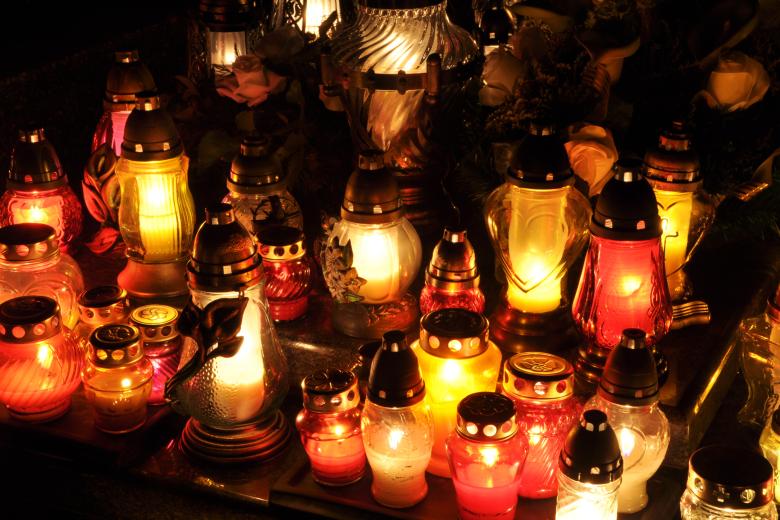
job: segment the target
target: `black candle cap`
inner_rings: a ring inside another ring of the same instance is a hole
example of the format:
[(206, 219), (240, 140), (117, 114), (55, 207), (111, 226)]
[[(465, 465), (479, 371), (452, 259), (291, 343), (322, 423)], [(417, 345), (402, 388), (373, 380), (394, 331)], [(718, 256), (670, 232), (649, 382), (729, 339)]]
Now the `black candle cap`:
[(125, 127), (124, 138), (122, 145), (121, 156), (134, 161), (153, 161), (171, 159), (183, 153), (183, 146), (176, 126), (171, 116), (161, 107), (160, 99), (156, 92), (141, 92), (136, 95), (136, 105), (129, 116)]
[(614, 403), (630, 405), (642, 405), (658, 401), (659, 384), (655, 359), (652, 352), (646, 345), (646, 333), (639, 329), (627, 329), (623, 331), (619, 345), (610, 352), (599, 384), (598, 393), (604, 399)]
[(606, 414), (602, 411), (593, 409), (584, 412), (579, 423), (569, 433), (559, 457), (559, 469), (564, 475), (578, 482), (596, 484), (604, 484), (615, 481), (621, 477), (623, 468), (623, 462), (617, 437), (608, 422)]
[(425, 395), (425, 386), (419, 368), (417, 357), (410, 348), (403, 332), (395, 330), (388, 332), (383, 335), (381, 346), (373, 358), (368, 384), (368, 398), (376, 404), (387, 407), (401, 407), (410, 406), (421, 401)]
[(574, 183), (574, 177), (564, 145), (554, 126), (538, 122), (530, 124), (527, 134), (519, 143), (507, 175), (507, 180), (521, 187), (540, 189), (553, 189)]

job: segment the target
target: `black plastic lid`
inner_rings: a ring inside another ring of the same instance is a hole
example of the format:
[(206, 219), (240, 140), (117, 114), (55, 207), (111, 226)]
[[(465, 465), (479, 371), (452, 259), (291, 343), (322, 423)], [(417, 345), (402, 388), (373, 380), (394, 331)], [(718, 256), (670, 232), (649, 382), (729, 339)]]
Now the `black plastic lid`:
[(590, 226), (591, 233), (596, 236), (616, 240), (643, 240), (660, 237), (662, 233), (662, 228), (654, 192), (642, 174), (643, 164), (640, 160), (623, 160), (614, 166), (614, 176), (607, 182), (597, 200)]
[(368, 398), (376, 404), (387, 407), (407, 407), (419, 402), (425, 397), (425, 385), (420, 372), (417, 357), (409, 346), (403, 332), (395, 330), (384, 334), (381, 346), (373, 358), (368, 383)]
[(238, 193), (261, 194), (272, 192), (283, 188), (283, 172), (281, 163), (272, 153), (270, 137), (263, 135), (251, 134), (244, 137), (241, 142), (239, 154), (233, 158), (227, 183), (229, 189)]
[(62, 167), (57, 153), (50, 141), (46, 137), (44, 129), (38, 126), (34, 125), (19, 129), (17, 141), (15, 142), (11, 151), (10, 164), (8, 175), (9, 185), (17, 189), (28, 190), (52, 189), (66, 184), (66, 176)]
[(493, 46), (507, 43), (513, 32), (514, 26), (512, 19), (508, 11), (504, 7), (502, 0), (490, 0), (482, 16), (479, 27), (480, 33), (480, 40), (483, 46)]
[(646, 345), (646, 333), (642, 330), (633, 328), (624, 330), (619, 344), (610, 352), (599, 384), (598, 393), (605, 400), (619, 404), (636, 405), (650, 404), (658, 400), (659, 385), (655, 360), (652, 352)]
[(514, 436), (518, 430), (516, 420), (516, 409), (514, 403), (510, 398), (495, 392), (478, 392), (469, 395), (460, 401), (457, 407), (457, 432), (463, 437), (480, 442), (493, 442), (505, 440)]
[(358, 162), (358, 168), (351, 175), (347, 183), (341, 209), (341, 217), (347, 221), (370, 224), (388, 223), (399, 218), (403, 215), (403, 209), (398, 182), (389, 170), (384, 166), (384, 156), (382, 152), (377, 150), (360, 151)]
[(604, 484), (615, 481), (621, 477), (623, 469), (623, 462), (617, 437), (608, 422), (606, 414), (602, 411), (593, 409), (584, 412), (579, 423), (572, 428), (567, 437), (559, 458), (559, 469), (564, 475), (578, 482), (596, 484)]
[(115, 62), (107, 76), (104, 100), (104, 109), (117, 111), (124, 110), (132, 110), (136, 102), (136, 94), (143, 92), (156, 90), (155, 82), (149, 70), (140, 60), (137, 50), (115, 51)]
[(165, 110), (161, 108), (159, 96), (153, 92), (140, 92), (136, 98), (136, 106), (129, 116), (125, 127), (124, 138), (122, 145), (121, 157), (137, 161), (153, 161), (174, 158), (183, 152), (182, 142), (177, 129), (172, 118)]
[(574, 177), (563, 142), (552, 125), (534, 123), (529, 127), (527, 135), (522, 138), (517, 147), (514, 157), (507, 173), (507, 180), (521, 187), (537, 189), (549, 189), (558, 188), (574, 183)]
[(688, 489), (704, 502), (716, 507), (742, 510), (758, 508), (770, 503), (773, 498), (773, 467), (761, 454), (747, 449), (728, 446), (708, 446), (699, 449), (692, 454), (689, 461)]

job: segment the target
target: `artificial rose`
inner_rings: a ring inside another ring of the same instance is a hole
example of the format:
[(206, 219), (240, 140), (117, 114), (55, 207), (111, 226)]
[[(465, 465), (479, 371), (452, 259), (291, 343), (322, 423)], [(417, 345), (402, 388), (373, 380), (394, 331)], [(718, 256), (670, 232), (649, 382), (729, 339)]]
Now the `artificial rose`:
[(216, 83), (217, 92), (221, 95), (230, 98), (239, 103), (247, 103), (248, 107), (253, 107), (265, 101), (270, 94), (281, 92), (285, 88), (286, 79), (263, 66), (262, 59), (256, 55), (238, 56), (232, 67), (234, 73)]
[(487, 56), (484, 64), (482, 77), (484, 85), (479, 94), (480, 105), (488, 106), (496, 106), (502, 104), (512, 92), (515, 84), (524, 71), (523, 63), (519, 60), (508, 50), (503, 45)]
[(597, 195), (607, 181), (613, 165), (619, 156), (611, 133), (608, 129), (595, 125), (587, 124), (582, 126), (570, 128), (569, 141), (565, 143), (565, 148), (569, 157), (569, 161), (575, 174), (586, 182), (589, 188), (589, 196)]
[(702, 93), (710, 108), (717, 109), (723, 112), (731, 112), (747, 108), (764, 98), (770, 84), (769, 77), (762, 64), (750, 57), (740, 52), (732, 51), (721, 56), (715, 68), (711, 73), (706, 88)]

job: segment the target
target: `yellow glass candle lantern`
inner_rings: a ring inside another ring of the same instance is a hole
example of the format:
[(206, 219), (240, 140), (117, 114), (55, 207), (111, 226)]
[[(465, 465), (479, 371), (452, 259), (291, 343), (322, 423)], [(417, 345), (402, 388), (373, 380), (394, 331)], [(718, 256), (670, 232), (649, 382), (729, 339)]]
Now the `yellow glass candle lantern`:
[(681, 121), (675, 121), (670, 128), (661, 133), (657, 147), (648, 151), (644, 159), (646, 166), (646, 178), (654, 190), (662, 223), (662, 246), (664, 250), (665, 268), (670, 294), (673, 301), (679, 301), (691, 295), (690, 284), (684, 272), (684, 268), (704, 234), (714, 220), (716, 205), (713, 199), (704, 191), (698, 156), (692, 147), (690, 138)]
[(427, 471), (437, 476), (450, 477), (450, 473), (445, 446), (446, 440), (457, 424), (457, 405), (467, 395), (478, 392), (491, 392), (495, 390), (501, 363), (501, 353), (497, 346), (488, 339), (488, 321), (482, 315), (462, 309), (443, 309), (426, 315), (421, 319), (420, 339), (412, 344), (412, 349), (418, 358), (421, 373), (425, 382), (434, 421), (434, 443), (432, 455)]
[(118, 284), (132, 296), (143, 298), (180, 296), (186, 293), (185, 266), (192, 242), (195, 220), (194, 206), (187, 179), (188, 159), (184, 154), (181, 140), (172, 119), (160, 106), (159, 96), (152, 94), (139, 94), (136, 106), (127, 121), (121, 155), (116, 169), (121, 191), (119, 218), (120, 231), (127, 246), (128, 264), (118, 277)]
[(497, 257), (506, 279), (507, 287), (492, 320), (491, 337), (502, 349), (509, 352), (534, 351), (560, 351), (574, 345), (579, 339), (570, 316), (568, 297), (565, 293), (565, 277), (570, 267), (587, 243), (590, 204), (573, 186), (574, 178), (564, 147), (553, 126), (531, 125), (528, 133), (519, 144), (515, 157), (507, 173), (506, 182), (492, 193), (485, 204), (485, 220)]
[(410, 222), (405, 218), (397, 182), (384, 166), (381, 152), (367, 151), (360, 154), (358, 168), (349, 178), (341, 209), (341, 220), (334, 225), (323, 253), (323, 273), (335, 303), (332, 318), (335, 329), (352, 337), (379, 338), (385, 332), (393, 329), (406, 330), (414, 323), (418, 315), (416, 298), (407, 291), (417, 274), (422, 260), (422, 250), (419, 237)]
[(144, 356), (138, 329), (127, 324), (102, 325), (93, 331), (90, 337), (90, 348), (87, 360), (87, 365), (82, 375), (86, 397), (94, 410), (96, 427), (104, 432), (116, 434), (125, 433), (138, 429), (145, 423), (147, 413), (146, 404), (152, 389), (153, 366)]
[(180, 445), (187, 454), (203, 460), (221, 463), (235, 463), (264, 460), (276, 455), (287, 446), (291, 431), (285, 417), (278, 409), (288, 390), (288, 367), (269, 312), (264, 290), (263, 266), (254, 241), (249, 233), (236, 219), (231, 206), (224, 204), (217, 204), (206, 209), (206, 220), (198, 230), (187, 270), (191, 299), (179, 317), (177, 328), (185, 338), (178, 372), (169, 379), (166, 385), (165, 396), (176, 410), (191, 417), (184, 428)]

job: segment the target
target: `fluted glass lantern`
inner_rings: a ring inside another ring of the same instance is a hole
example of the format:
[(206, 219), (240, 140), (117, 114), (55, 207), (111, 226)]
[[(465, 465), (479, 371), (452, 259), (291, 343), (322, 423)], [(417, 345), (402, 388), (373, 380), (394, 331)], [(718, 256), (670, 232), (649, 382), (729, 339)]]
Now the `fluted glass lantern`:
[(655, 351), (659, 380), (663, 382), (668, 372), (668, 364), (655, 346), (670, 329), (672, 318), (672, 308), (665, 274), (663, 252), (661, 246), (662, 226), (652, 188), (640, 173), (643, 164), (631, 161), (616, 166), (615, 175), (607, 182), (598, 199), (590, 226), (591, 239), (572, 309), (575, 322), (588, 343), (580, 348), (576, 367), (577, 375), (583, 383), (594, 384), (598, 381), (609, 351), (619, 343), (624, 330), (630, 328), (640, 329), (646, 333), (646, 343)]
[(69, 184), (57, 154), (51, 142), (47, 139), (43, 128), (19, 129), (18, 138), (11, 151), (10, 166), (6, 183), (6, 190), (0, 198), (0, 226), (27, 223), (45, 224), (53, 227), (62, 252), (67, 252), (72, 242), (80, 235), (82, 228), (82, 206)]
[(116, 169), (121, 191), (119, 218), (120, 231), (127, 247), (128, 262), (116, 281), (132, 296), (143, 298), (180, 296), (187, 293), (185, 281), (185, 266), (192, 242), (195, 220), (194, 203), (188, 187), (188, 159), (185, 155), (180, 137), (172, 119), (160, 106), (159, 96), (151, 93), (138, 94), (136, 106), (127, 120), (121, 154)]
[(378, 338), (386, 331), (395, 329), (404, 330), (413, 325), (418, 315), (416, 299), (408, 290), (419, 270), (422, 256), (420, 239), (411, 223), (405, 218), (396, 180), (384, 166), (381, 153), (372, 151), (360, 153), (358, 168), (349, 178), (341, 208), (341, 219), (334, 225), (323, 253), (323, 273), (330, 292), (335, 301), (332, 317), (334, 329), (353, 337)]
[(562, 142), (553, 127), (534, 124), (519, 144), (515, 157), (506, 175), (506, 182), (491, 194), (485, 204), (485, 219), (490, 237), (507, 284), (500, 303), (491, 320), (491, 333), (494, 340), (505, 352), (540, 351), (560, 351), (575, 345), (579, 340), (570, 316), (569, 304), (565, 289), (565, 278), (569, 269), (587, 243), (590, 208), (588, 200), (573, 187), (574, 177)]
[(657, 147), (648, 151), (645, 156), (646, 176), (655, 193), (663, 229), (662, 242), (667, 280), (672, 301), (682, 300), (691, 295), (692, 290), (684, 269), (700, 240), (714, 220), (716, 205), (713, 199), (704, 191), (698, 156), (692, 147), (690, 135), (686, 131), (682, 122), (676, 120), (670, 127), (661, 133)]
[(269, 311), (265, 294), (262, 262), (252, 237), (236, 219), (229, 205), (218, 204), (207, 209), (207, 216), (196, 235), (192, 257), (187, 266), (187, 280), (191, 298), (178, 320), (178, 330), (186, 337), (178, 372), (167, 381), (165, 394), (177, 411), (190, 416), (181, 437), (181, 446), (187, 454), (208, 461), (227, 463), (266, 460), (284, 449), (291, 433), (286, 420), (278, 409), (288, 390), (288, 368)]
[(330, 53), (323, 55), (322, 75), (325, 95), (342, 99), (340, 105), (348, 111), (356, 139), (361, 148), (375, 147), (385, 152), (385, 162), (399, 180), (402, 198), (410, 219), (419, 229), (439, 228), (438, 215), (442, 200), (440, 172), (427, 168), (431, 152), (433, 108), (441, 96), (445, 100), (462, 93), (463, 82), (479, 72), (476, 67), (478, 51), (476, 44), (467, 32), (451, 23), (446, 14), (447, 0), (358, 0), (356, 21), (337, 30), (331, 42)]

